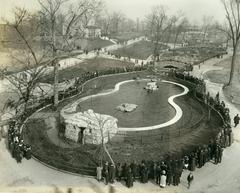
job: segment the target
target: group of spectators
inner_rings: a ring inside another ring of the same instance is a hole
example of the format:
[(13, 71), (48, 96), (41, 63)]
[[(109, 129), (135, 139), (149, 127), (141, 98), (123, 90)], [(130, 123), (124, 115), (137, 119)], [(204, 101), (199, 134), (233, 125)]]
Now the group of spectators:
[[(101, 71), (87, 72), (83, 74), (79, 77), (75, 78), (75, 84), (70, 87), (63, 92), (59, 92), (59, 98), (60, 100), (64, 98), (72, 96), (78, 93), (82, 88), (81, 86), (87, 81), (96, 77), (103, 75), (121, 73), (125, 72), (140, 71), (146, 69), (143, 67), (126, 67), (124, 68), (112, 68), (107, 70)], [(31, 158), (31, 146), (27, 144), (24, 143), (21, 133), (19, 129), (20, 125), (19, 127), (14, 121), (9, 125), (8, 136), (8, 146), (11, 154), (17, 161), (19, 164), (24, 156), (27, 160)], [(42, 99), (40, 99), (36, 102), (36, 106), (35, 108), (27, 109), (26, 110), (23, 114), (18, 117), (18, 122), (22, 122), (33, 112), (39, 108), (41, 108), (53, 102), (53, 95)]]
[(142, 66), (134, 66), (136, 67), (126, 66), (128, 67), (115, 68), (111, 68), (107, 70), (101, 71), (95, 71), (89, 72), (89, 71), (83, 74), (79, 77), (76, 77), (75, 80), (75, 86), (78, 87), (80, 86), (87, 81), (100, 76), (105, 75), (121, 73), (128, 72), (141, 71), (146, 69), (146, 67)]
[(110, 165), (107, 161), (103, 167), (99, 166), (97, 168), (97, 180), (99, 181), (103, 180), (105, 184), (111, 183), (115, 183), (115, 180), (120, 182), (124, 180), (128, 188), (132, 187), (134, 182), (137, 180), (142, 183), (146, 183), (150, 180), (153, 181), (161, 187), (163, 188), (167, 185), (171, 185), (171, 184), (175, 186), (179, 185), (182, 172), (184, 168), (184, 163), (182, 159), (176, 160), (172, 160), (168, 159), (166, 162), (155, 162), (142, 160), (141, 163), (134, 162), (121, 164), (122, 163), (117, 163), (116, 166), (112, 163)]
[(211, 97), (209, 93), (207, 93), (205, 97), (205, 102), (209, 105), (211, 106), (220, 113), (224, 121), (224, 123), (230, 127), (231, 123), (231, 119), (229, 113), (229, 108), (227, 108), (224, 101), (220, 101), (219, 94), (218, 92), (215, 97), (216, 98)]
[(143, 160), (141, 163), (134, 162), (130, 163), (117, 163), (115, 166), (112, 162), (110, 165), (107, 161), (102, 168), (99, 164), (96, 171), (97, 175), (97, 180), (99, 181), (103, 180), (106, 184), (110, 183), (114, 183), (115, 180), (120, 181), (125, 181), (127, 187), (132, 187), (134, 182), (138, 180), (142, 183), (146, 183), (150, 180), (155, 182), (158, 185), (163, 188), (172, 185), (176, 186), (180, 183), (183, 169), (191, 171), (187, 178), (189, 188), (193, 178), (192, 172), (197, 168), (201, 168), (208, 162), (212, 162), (218, 164), (222, 162), (223, 149), (229, 146), (233, 143), (233, 133), (231, 127), (231, 122), (229, 114), (229, 110), (230, 109), (226, 108), (224, 101), (220, 102), (219, 93), (214, 98), (210, 97), (209, 93), (205, 94), (206, 90), (206, 86), (204, 80), (196, 78), (187, 74), (179, 73), (174, 73), (177, 78), (183, 79), (192, 83), (198, 88), (195, 92), (201, 92), (200, 94), (204, 100), (205, 103), (213, 108), (221, 114), (223, 120), (223, 124), (216, 136), (210, 140), (208, 144), (196, 146), (193, 150), (187, 153), (182, 157), (176, 159), (176, 158), (167, 157), (167, 158), (158, 162), (148, 161)]
[[(215, 139), (212, 139), (208, 144), (199, 146), (192, 151), (187, 153), (182, 157), (175, 158), (167, 157), (166, 159), (154, 162), (155, 161), (147, 161), (143, 160), (139, 163), (135, 162), (129, 163), (119, 163), (115, 164), (106, 162), (103, 166), (99, 165), (96, 170), (97, 176), (97, 180), (102, 181), (103, 179), (106, 184), (115, 182), (116, 181), (125, 181), (127, 187), (132, 187), (135, 181), (138, 180), (142, 183), (146, 183), (150, 180), (153, 181), (162, 188), (172, 185), (176, 186), (180, 183), (183, 170), (195, 171), (196, 167), (200, 168), (204, 166), (206, 162), (212, 161), (216, 164), (221, 163), (223, 151), (223, 149), (231, 145), (233, 141), (233, 135), (231, 127), (231, 120), (229, 114), (229, 110), (225, 105), (224, 101), (220, 101), (219, 92), (214, 98), (209, 95), (209, 93), (205, 94), (206, 90), (206, 86), (204, 80), (193, 77), (188, 74), (180, 73), (175, 73), (175, 77), (186, 80), (196, 85), (196, 88), (202, 88), (196, 91), (201, 93), (206, 104), (212, 107), (220, 113), (223, 119), (224, 124)], [(8, 146), (12, 156), (20, 164), (23, 158), (30, 159), (31, 157), (31, 146), (24, 143), (19, 127), (15, 122), (12, 122), (9, 127), (8, 134)], [(128, 68), (121, 68), (111, 69), (104, 71), (87, 72), (80, 77), (76, 78), (75, 85), (71, 88), (77, 88), (88, 80), (106, 74), (113, 74), (122, 72), (126, 72), (142, 70), (141, 67)], [(191, 173), (188, 177), (189, 187), (193, 177)]]
[[(216, 164), (221, 163), (223, 150), (223, 147), (226, 147), (224, 142), (221, 141), (218, 135), (215, 140), (211, 140), (208, 145), (204, 145), (196, 147), (193, 151), (185, 154), (185, 156), (177, 158), (172, 158), (169, 156), (165, 159), (157, 162), (144, 160), (139, 163), (135, 162), (129, 163), (117, 163), (115, 166), (112, 162), (110, 165), (107, 161), (102, 167), (99, 165), (96, 170), (97, 178), (98, 181), (104, 181), (105, 184), (112, 183), (116, 181), (120, 182), (125, 181), (126, 186), (129, 188), (133, 186), (134, 182), (138, 180), (142, 183), (146, 183), (149, 181), (151, 181), (162, 188), (166, 187), (171, 185), (178, 186), (181, 181), (182, 172), (185, 170), (189, 170), (191, 172), (195, 171), (196, 168), (200, 168), (204, 166), (207, 162), (211, 161)], [(188, 178), (189, 188), (192, 180), (193, 180), (192, 173), (190, 173)], [(229, 145), (232, 143), (228, 143)]]
[(25, 144), (21, 133), (20, 130), (19, 126), (17, 125), (15, 121), (12, 121), (9, 126), (8, 133), (8, 147), (10, 152), (12, 156), (12, 157), (16, 159), (17, 163), (21, 163), (22, 159), (25, 158), (28, 160), (31, 159), (31, 147), (29, 144)]

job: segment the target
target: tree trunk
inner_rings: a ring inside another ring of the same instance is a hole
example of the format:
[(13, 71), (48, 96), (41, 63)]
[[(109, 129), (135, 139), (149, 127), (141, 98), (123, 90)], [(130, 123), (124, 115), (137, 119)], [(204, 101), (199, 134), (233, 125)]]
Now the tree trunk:
[(103, 148), (105, 152), (108, 156), (114, 166), (115, 166), (115, 164), (108, 150), (107, 149), (105, 144), (103, 144)]
[(178, 41), (179, 32), (177, 32), (174, 40), (174, 48), (175, 50), (177, 39)]
[[(54, 102), (53, 100), (54, 104), (54, 109), (56, 109), (58, 105), (59, 102), (58, 97), (58, 76), (59, 66), (58, 61), (57, 63), (54, 59), (52, 63), (52, 64), (54, 67)], [(52, 54), (53, 60), (56, 56), (56, 42), (55, 25), (55, 17), (54, 15), (52, 19), (51, 17), (51, 28), (52, 44)]]
[(237, 42), (235, 46), (234, 44), (232, 59), (231, 61), (231, 65), (230, 74), (229, 81), (226, 86), (231, 86), (229, 85), (233, 84), (235, 70), (235, 66), (237, 54), (237, 50), (238, 44)]
[(157, 29), (155, 39), (154, 54), (154, 61), (156, 61), (156, 57), (158, 56), (158, 51), (159, 37), (160, 29), (160, 25), (158, 22), (157, 27)]
[(58, 95), (58, 87), (59, 75), (58, 70), (59, 72), (59, 65), (56, 61), (54, 64), (54, 108), (57, 108), (59, 102)]

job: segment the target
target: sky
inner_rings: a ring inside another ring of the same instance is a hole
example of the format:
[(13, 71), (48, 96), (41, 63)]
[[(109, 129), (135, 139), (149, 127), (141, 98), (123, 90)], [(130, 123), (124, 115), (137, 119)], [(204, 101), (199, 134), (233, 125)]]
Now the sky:
[[(173, 14), (181, 10), (187, 17), (191, 22), (200, 24), (204, 15), (209, 16), (213, 16), (216, 20), (221, 21), (225, 20), (225, 15), (223, 7), (220, 0), (104, 0), (107, 8), (111, 11), (120, 11), (132, 19), (140, 18), (144, 18), (145, 15), (149, 13), (154, 5), (163, 5), (167, 7), (169, 14)], [(11, 18), (13, 14), (12, 15), (12, 11), (15, 6), (22, 6), (30, 10), (37, 10), (39, 7), (37, 0), (0, 0), (0, 22), (3, 22), (2, 17), (7, 18)]]

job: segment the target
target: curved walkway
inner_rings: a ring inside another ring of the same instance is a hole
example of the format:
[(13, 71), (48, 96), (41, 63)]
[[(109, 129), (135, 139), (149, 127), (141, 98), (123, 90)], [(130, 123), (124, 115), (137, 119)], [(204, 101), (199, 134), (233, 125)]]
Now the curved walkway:
[[(119, 131), (142, 131), (159, 129), (165, 127), (175, 124), (176, 122), (180, 120), (183, 114), (183, 112), (182, 110), (174, 101), (175, 98), (186, 95), (189, 91), (189, 89), (185, 86), (181, 84), (170, 81), (161, 80), (163, 82), (176, 85), (184, 89), (185, 90), (181, 93), (176, 95), (174, 95), (168, 98), (168, 103), (175, 109), (176, 113), (174, 117), (170, 120), (164, 123), (152, 126), (145, 127), (127, 128), (129, 127), (124, 128), (122, 127), (118, 127)], [(91, 98), (96, 97), (112, 94), (118, 91), (119, 91), (121, 85), (131, 82), (136, 81), (134, 80), (125, 80), (127, 81), (123, 81), (116, 84), (114, 89), (108, 92), (95, 94), (96, 95), (90, 95), (79, 99), (73, 103), (64, 107), (61, 111), (61, 116), (64, 117), (66, 112), (67, 113), (72, 112), (76, 112), (76, 111), (78, 104), (86, 100)], [(148, 81), (151, 79), (142, 79), (140, 80)]]
[[(15, 160), (10, 155), (6, 148), (5, 140), (0, 140), (0, 167), (0, 180), (0, 192), (18, 192), (31, 193), (35, 192), (42, 193), (46, 193), (67, 192), (67, 187), (73, 187), (73, 192), (81, 192), (96, 193), (109, 192), (109, 186), (106, 186), (102, 183), (97, 182), (95, 179), (90, 179), (60, 172), (53, 169), (49, 168), (34, 160), (26, 160), (24, 159), (22, 164), (17, 164)], [(150, 192), (173, 193), (239, 193), (240, 185), (240, 166), (239, 162), (240, 158), (240, 125), (233, 129), (235, 140), (233, 145), (224, 150), (222, 163), (219, 165), (215, 165), (211, 163), (207, 163), (203, 168), (197, 169), (194, 173), (194, 180), (190, 189), (187, 189), (187, 180), (188, 171), (184, 171), (181, 180), (181, 184), (178, 186), (171, 186), (161, 190), (157, 185), (151, 183), (143, 184), (136, 182), (134, 183), (134, 187), (129, 189), (118, 182), (114, 183), (116, 193), (141, 193)], [(235, 106), (225, 99), (220, 85), (208, 83), (207, 88), (210, 93), (215, 94), (220, 90), (220, 98), (225, 101), (230, 110), (231, 118), (237, 113), (240, 113), (238, 109)], [(201, 69), (205, 66), (208, 68), (207, 62), (202, 66), (200, 71), (196, 66), (193, 75), (202, 75)], [(208, 63), (214, 64), (219, 60), (215, 60)], [(58, 190), (55, 186), (61, 187)]]

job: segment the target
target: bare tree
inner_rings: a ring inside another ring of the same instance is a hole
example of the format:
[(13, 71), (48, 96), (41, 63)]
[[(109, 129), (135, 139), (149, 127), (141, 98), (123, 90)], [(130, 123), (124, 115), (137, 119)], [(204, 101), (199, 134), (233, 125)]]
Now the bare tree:
[(104, 10), (101, 15), (100, 13), (96, 19), (97, 23), (98, 22), (102, 29), (102, 34), (106, 36), (110, 35), (110, 28), (111, 22), (112, 20), (110, 12), (109, 14), (107, 10)]
[(174, 45), (174, 49), (176, 45), (176, 44), (178, 41), (180, 35), (183, 34), (184, 37), (184, 34), (188, 26), (188, 22), (187, 18), (183, 17), (185, 18), (180, 19), (179, 23), (178, 23), (175, 28), (175, 32), (174, 43), (173, 41)]
[(52, 0), (54, 1), (48, 0), (38, 0), (38, 1), (42, 8), (41, 13), (43, 16), (44, 17), (48, 19), (44, 21), (49, 21), (50, 32), (49, 30), (50, 38), (51, 36), (49, 43), (51, 48), (52, 56), (52, 66), (54, 66), (54, 107), (57, 107), (58, 103), (58, 77), (59, 65), (57, 61), (58, 60), (53, 60), (55, 59), (57, 54), (56, 39), (56, 21), (57, 15), (61, 7), (67, 0)]
[(208, 33), (210, 29), (213, 25), (214, 24), (213, 21), (213, 17), (209, 16), (205, 16), (203, 17), (202, 32), (203, 32), (202, 41), (204, 43), (206, 39)]
[(221, 0), (222, 3), (224, 7), (228, 24), (228, 29), (222, 28), (221, 30), (225, 31), (225, 32), (229, 37), (232, 41), (233, 51), (231, 62), (230, 77), (228, 83), (224, 86), (229, 86), (233, 84), (233, 80), (235, 75), (235, 70), (237, 53), (239, 44), (240, 34), (240, 1), (238, 0)]
[[(13, 60), (14, 58), (14, 63), (20, 63), (24, 65), (27, 69), (27, 70), (21, 73), (13, 74), (5, 76), (11, 84), (11, 88), (19, 95), (17, 101), (12, 100), (8, 100), (4, 107), (15, 108), (15, 115), (17, 116), (21, 114), (26, 111), (28, 103), (33, 98), (34, 94), (34, 90), (39, 86), (39, 80), (44, 73), (46, 68), (46, 61), (43, 61), (44, 55), (40, 56), (36, 52), (33, 45), (32, 46), (31, 41), (24, 32), (22, 26), (25, 20), (29, 20), (29, 15), (25, 9), (16, 8), (14, 13), (15, 15), (15, 19), (12, 23), (7, 21), (8, 26), (14, 29), (17, 33), (24, 45), (24, 50), (23, 48), (22, 55), (23, 59), (18, 58), (16, 55), (12, 55)], [(32, 37), (29, 38), (32, 39)]]
[(116, 34), (120, 33), (119, 32), (119, 29), (121, 21), (124, 19), (124, 15), (120, 12), (113, 12), (111, 16), (112, 32)]
[[(51, 49), (52, 55), (52, 66), (54, 66), (54, 107), (56, 108), (59, 102), (58, 97), (58, 88), (59, 76), (58, 78), (59, 70), (59, 66), (58, 62), (63, 57), (59, 57), (60, 54), (64, 54), (69, 53), (73, 51), (73, 44), (71, 44), (72, 34), (72, 28), (76, 27), (81, 21), (83, 26), (85, 20), (85, 25), (89, 22), (89, 17), (93, 15), (96, 10), (100, 7), (101, 1), (97, 0), (79, 0), (76, 5), (70, 5), (67, 13), (64, 17), (64, 28), (61, 32), (58, 32), (56, 25), (58, 25), (57, 18), (58, 15), (61, 14), (61, 9), (65, 3), (66, 4), (68, 0), (38, 0), (39, 4), (41, 5), (42, 11), (41, 11), (43, 16), (49, 23), (50, 28), (49, 35), (50, 33), (49, 45)], [(62, 38), (58, 43), (56, 37), (57, 33), (60, 33)], [(44, 29), (47, 30), (47, 28)]]
[[(112, 118), (108, 117), (107, 118), (100, 114), (92, 113), (95, 115), (88, 121), (92, 122), (89, 124), (94, 125), (94, 127), (99, 131), (93, 135), (96, 135), (92, 137), (94, 137), (96, 141), (98, 141), (100, 137), (101, 143), (98, 147), (95, 153), (95, 157), (98, 159), (99, 159), (101, 166), (105, 156), (107, 156), (110, 161), (115, 165), (114, 161), (111, 156), (107, 148), (106, 143), (109, 140), (110, 136), (109, 137), (113, 125), (108, 124), (111, 123), (111, 119)], [(100, 136), (98, 134), (98, 132), (100, 132)]]
[(175, 17), (168, 17), (166, 13), (166, 8), (163, 6), (155, 6), (157, 7), (153, 7), (151, 14), (148, 16), (147, 17), (148, 23), (150, 23), (150, 28), (152, 32), (153, 36), (154, 45), (154, 49), (153, 53), (155, 58), (158, 58), (159, 46), (159, 44), (162, 40), (163, 42), (164, 34), (169, 30), (170, 30), (175, 21)]
[(35, 99), (37, 97), (35, 92), (34, 94), (34, 92), (37, 88), (41, 89), (40, 85), (39, 83), (41, 78), (44, 74), (46, 68), (43, 64), (41, 67), (36, 68), (32, 68), (23, 72), (17, 74), (13, 74), (6, 76), (6, 79), (10, 82), (12, 86), (12, 90), (19, 95), (18, 100), (8, 100), (5, 107), (8, 107), (15, 110), (15, 116), (17, 117), (21, 115), (26, 112), (29, 106), (28, 106), (30, 101)]

